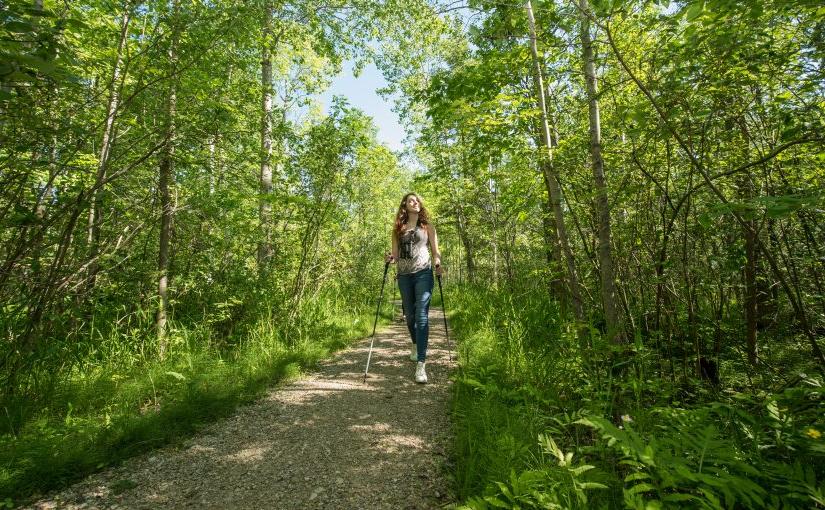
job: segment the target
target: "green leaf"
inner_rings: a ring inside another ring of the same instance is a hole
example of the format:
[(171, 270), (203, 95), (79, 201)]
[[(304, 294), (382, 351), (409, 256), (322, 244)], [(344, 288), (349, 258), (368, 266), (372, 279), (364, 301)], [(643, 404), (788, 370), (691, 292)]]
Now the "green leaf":
[(594, 482), (582, 482), (578, 484), (578, 488), (579, 487), (583, 489), (607, 489), (610, 488), (606, 485), (600, 483)]
[(497, 508), (503, 508), (508, 509), (511, 507), (506, 502), (502, 501), (496, 497), (492, 496), (488, 496), (484, 498), (484, 501), (491, 505)]
[(654, 490), (656, 490), (654, 486), (648, 483), (642, 483), (634, 486), (629, 489), (625, 489), (625, 492), (630, 495), (633, 495)]
[(34, 56), (26, 55), (20, 55), (18, 59), (20, 63), (43, 74), (51, 74), (57, 69), (54, 63)]
[(686, 17), (688, 21), (692, 21), (701, 15), (704, 9), (705, 0), (701, 0), (689, 5), (685, 11)]
[(2, 28), (6, 30), (11, 33), (24, 33), (33, 32), (36, 28), (31, 24), (23, 21), (16, 20), (8, 22), (2, 25)]
[(630, 474), (626, 477), (625, 477), (624, 481), (627, 482), (638, 480), (649, 479), (651, 478), (650, 475), (644, 472), (638, 472)]
[(28, 82), (32, 80), (32, 76), (23, 72), (15, 71), (5, 76), (5, 80), (10, 83), (24, 83)]
[(673, 494), (668, 494), (662, 497), (662, 501), (675, 502), (681, 502), (694, 500), (699, 499), (694, 496), (689, 494), (679, 493)]
[(570, 472), (577, 476), (581, 475), (583, 473), (595, 468), (595, 466), (589, 465), (583, 465), (578, 467), (569, 469)]
[(83, 20), (75, 18), (70, 18), (65, 20), (66, 26), (79, 30), (85, 30), (90, 28), (88, 24), (83, 21)]

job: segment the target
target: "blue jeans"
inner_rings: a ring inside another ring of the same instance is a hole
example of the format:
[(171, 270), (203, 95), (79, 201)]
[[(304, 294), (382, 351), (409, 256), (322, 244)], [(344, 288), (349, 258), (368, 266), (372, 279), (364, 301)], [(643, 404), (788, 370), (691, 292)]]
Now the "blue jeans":
[(434, 283), (433, 273), (431, 267), (411, 274), (398, 274), (398, 281), (405, 318), (412, 342), (416, 344), (417, 349), (418, 361), (423, 363), (426, 359), (426, 353), (428, 342), (428, 314)]

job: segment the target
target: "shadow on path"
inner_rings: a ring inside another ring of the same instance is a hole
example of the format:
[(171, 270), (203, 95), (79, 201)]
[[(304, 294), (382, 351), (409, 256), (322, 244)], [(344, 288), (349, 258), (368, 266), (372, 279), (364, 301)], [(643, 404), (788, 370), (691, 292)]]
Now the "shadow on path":
[(413, 379), (415, 363), (409, 360), (409, 338), (404, 323), (396, 321), (376, 335), (369, 377), (362, 383), (370, 338), (320, 364), (317, 373), (275, 389), (254, 404), (240, 408), (232, 417), (212, 425), (181, 448), (166, 448), (129, 460), (121, 466), (99, 473), (68, 489), (35, 504), (34, 508), (142, 508), (423, 509), (438, 508), (450, 502), (450, 484), (445, 467), (449, 437), (449, 363), (441, 309), (432, 308), (427, 368), (429, 385), (416, 384)]

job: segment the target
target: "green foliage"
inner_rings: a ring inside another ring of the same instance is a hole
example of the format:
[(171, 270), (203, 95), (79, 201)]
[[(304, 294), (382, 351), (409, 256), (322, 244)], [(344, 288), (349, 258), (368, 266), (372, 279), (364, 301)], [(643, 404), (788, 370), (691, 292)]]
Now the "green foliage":
[[(760, 473), (756, 468), (738, 458), (739, 453), (733, 443), (724, 439), (717, 428), (705, 417), (688, 424), (672, 413), (662, 417), (661, 440), (646, 441), (632, 431), (629, 427), (625, 430), (619, 429), (607, 420), (598, 417), (581, 419), (579, 423), (592, 427), (598, 431), (607, 445), (621, 452), (620, 465), (629, 467), (630, 471), (624, 479), (626, 485), (624, 490), (625, 504), (628, 508), (648, 508), (653, 500), (659, 502), (659, 506), (689, 504), (707, 508), (730, 508), (736, 503), (750, 508), (765, 507), (766, 490), (753, 480)], [(646, 497), (646, 493), (655, 493), (651, 499)]]
[[(444, 192), (438, 203), (441, 216), (451, 219), (453, 277), (460, 283), (450, 294), (462, 365), (455, 386), (457, 493), (469, 508), (581, 507), (586, 508), (807, 508), (820, 502), (823, 482), (819, 380), (793, 374), (820, 370), (823, 323), (822, 223), (823, 10), (816, 2), (640, 1), (593, 0), (586, 2), (533, 2), (549, 133), (545, 133), (528, 49), (524, 5), (477, 1), (471, 5), (483, 12), (466, 20), (468, 45), (432, 67), (426, 90), (413, 95), (427, 112), (418, 151), (432, 170), (425, 181)], [(582, 77), (581, 6), (594, 7), (589, 25), (595, 44), (599, 115), (595, 124)], [(600, 217), (595, 207), (592, 132), (600, 131), (609, 218)], [(541, 463), (548, 448), (593, 467), (557, 486), (547, 481), (565, 469)], [(605, 335), (607, 299), (618, 310), (626, 344), (613, 345)], [(555, 174), (561, 190), (561, 218), (552, 213), (547, 189)], [(571, 273), (580, 281), (582, 314), (571, 319)], [(617, 281), (616, 296), (604, 296), (605, 277)], [(602, 484), (606, 490), (578, 490), (575, 481)], [(555, 447), (536, 448), (537, 436), (553, 437)], [(614, 274), (606, 273), (607, 247)], [(609, 242), (598, 241), (609, 228)]]
[(522, 509), (533, 508), (555, 509), (589, 508), (587, 492), (592, 490), (607, 489), (605, 484), (584, 480), (584, 474), (593, 469), (593, 465), (578, 463), (573, 463), (573, 452), (563, 452), (549, 435), (541, 434), (539, 438), (542, 454), (546, 456), (538, 469), (524, 471), (517, 475), (513, 471), (506, 482), (495, 482), (495, 489), (491, 495), (470, 497), (462, 508), (474, 510), (483, 510), (495, 508)]
[[(434, 21), (424, 4), (387, 5), (358, 1), (342, 11), (295, 2), (41, 2), (11, 0), (0, 8), (0, 314), (0, 492), (16, 499), (63, 484), (141, 451), (179, 440), (259, 395), (269, 383), (290, 377), (367, 332), (388, 237), (374, 233), (387, 232), (393, 210), (410, 178), (395, 154), (377, 141), (373, 120), (337, 97), (328, 115), (320, 113), (317, 100), (345, 59), (369, 54), (366, 42), (380, 39), (377, 24), (400, 27), (398, 20)], [(170, 235), (167, 325), (161, 342), (156, 321), (159, 299), (159, 165), (171, 162), (172, 225)], [(271, 234), (272, 259), (262, 264), (255, 255), (265, 232)], [(264, 159), (273, 171), (272, 191), (263, 191), (258, 178)], [(261, 83), (264, 48), (272, 53), (272, 84)], [(271, 155), (264, 154), (263, 121), (271, 124)], [(264, 92), (275, 98), (271, 113), (261, 114)], [(264, 9), (271, 9), (272, 30), (264, 33)], [(418, 23), (402, 29), (420, 32)]]
[[(546, 337), (547, 322), (559, 324), (558, 312), (545, 308), (537, 289), (523, 290), (517, 300), (510, 293), (475, 287), (453, 288), (448, 300), (453, 310), (451, 323), (458, 334), (461, 366), (454, 388), (454, 417), (457, 490), (467, 509), (503, 508), (807, 508), (820, 500), (825, 472), (825, 451), (822, 441), (825, 419), (825, 396), (819, 379), (802, 375), (798, 383), (779, 392), (744, 393), (729, 391), (689, 406), (656, 405), (664, 396), (675, 392), (663, 381), (629, 377), (619, 385), (634, 399), (625, 400), (621, 417), (606, 415), (615, 397), (601, 382), (612, 365), (585, 363), (572, 343), (566, 345), (561, 330)], [(610, 352), (609, 346), (595, 341), (591, 357), (599, 358)], [(637, 356), (637, 365), (653, 362)]]
[[(332, 352), (369, 333), (373, 310), (336, 307), (327, 297), (303, 304), (303, 310), (312, 326), (304, 326), (295, 347), (291, 349), (285, 342), (285, 331), (273, 328), (273, 321), (266, 315), (242, 332), (235, 349), (209, 347), (205, 330), (193, 331), (178, 330), (175, 350), (164, 362), (151, 361), (130, 365), (127, 357), (115, 356), (96, 366), (88, 365), (84, 372), (75, 373), (71, 379), (55, 383), (50, 393), (28, 403), (3, 401), (0, 405), (4, 411), (3, 434), (0, 438), (0, 496), (19, 501), (32, 494), (63, 486), (103, 467), (114, 464), (143, 451), (186, 439), (210, 422), (229, 415), (239, 405), (253, 401), (273, 384), (296, 377)], [(128, 489), (128, 480), (117, 486)]]
[[(594, 212), (587, 96), (581, 75), (580, 12), (576, 3), (534, 1), (553, 157), (548, 158), (525, 37), (528, 27), (522, 3), (468, 2), (469, 17), (431, 1), (353, 2), (341, 11), (298, 2), (42, 2), (10, 0), (0, 13), (0, 367), (3, 490), (13, 494), (49, 487), (153, 445), (177, 440), (254, 395), (271, 379), (291, 374), (365, 329), (392, 213), (411, 182), (435, 214), (451, 285), (450, 299), (463, 367), (454, 384), (458, 494), (472, 507), (804, 507), (824, 503), (822, 398), (817, 379), (789, 374), (808, 372), (825, 324), (822, 270), (825, 11), (816, 1), (592, 0), (592, 8), (611, 249), (625, 345), (611, 345), (604, 333), (600, 220)], [(371, 59), (381, 69), (416, 142), (415, 157), (426, 170), (413, 181), (397, 156), (377, 142), (371, 119), (336, 97), (329, 115), (321, 115), (310, 98), (323, 90), (346, 57), (360, 70)], [(155, 333), (158, 287), (158, 162), (174, 153), (170, 321), (163, 350)], [(580, 280), (583, 312), (574, 323), (556, 221), (549, 209), (545, 177), (558, 174), (569, 259)], [(273, 52), (272, 155), (262, 141), (263, 48)], [(274, 170), (271, 193), (256, 180), (264, 161)], [(272, 263), (259, 263), (255, 249), (272, 241)], [(104, 128), (111, 119), (110, 152), (102, 151)], [(260, 26), (266, 8), (272, 8), (273, 31)]]
[(523, 293), (518, 299), (506, 292), (493, 292), (480, 287), (462, 287), (458, 291), (454, 288), (446, 299), (450, 303), (451, 325), (460, 337), (459, 351), (462, 367), (456, 379), (453, 411), (456, 431), (457, 481), (459, 496), (466, 498), (485, 491), (485, 487), (495, 481), (509, 480), (508, 493), (495, 484), (490, 486), (490, 493), (467, 501), (479, 508), (498, 498), (525, 505), (545, 501), (546, 497), (536, 498), (535, 491), (554, 494), (560, 504), (577, 504), (593, 486), (580, 484), (597, 483), (583, 478), (589, 469), (572, 462), (572, 453), (562, 451), (546, 431), (558, 427), (551, 411), (560, 401), (569, 399), (578, 381), (574, 375), (576, 362), (553, 354), (558, 349), (563, 352), (571, 347), (572, 338), (558, 329), (558, 311), (537, 292)]
[(812, 384), (788, 389), (780, 394), (766, 394), (755, 398), (737, 394), (731, 403), (712, 402), (693, 409), (652, 408), (637, 431), (636, 421), (627, 416), (620, 427), (601, 417), (589, 416), (575, 422), (594, 429), (602, 441), (587, 450), (594, 452), (613, 450), (618, 456), (619, 473), (623, 476), (624, 501), (627, 508), (674, 508), (686, 506), (701, 508), (775, 508), (782, 505), (793, 508), (806, 508), (816, 499), (822, 478), (823, 451), (818, 432), (823, 426), (824, 393), (816, 380)]

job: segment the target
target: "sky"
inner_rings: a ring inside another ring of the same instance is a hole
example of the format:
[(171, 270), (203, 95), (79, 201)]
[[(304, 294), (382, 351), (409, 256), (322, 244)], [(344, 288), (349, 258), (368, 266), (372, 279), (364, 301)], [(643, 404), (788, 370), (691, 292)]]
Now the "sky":
[(367, 115), (371, 117), (378, 129), (378, 140), (384, 143), (392, 150), (399, 151), (404, 149), (403, 140), (405, 136), (403, 127), (399, 124), (398, 117), (392, 110), (392, 100), (385, 102), (375, 91), (386, 85), (386, 82), (378, 69), (371, 63), (366, 67), (358, 78), (354, 77), (352, 71), (352, 61), (344, 62), (343, 71), (336, 77), (327, 91), (318, 98), (322, 105), (323, 111), (327, 113), (333, 96), (337, 95), (346, 97), (350, 105), (359, 108)]

